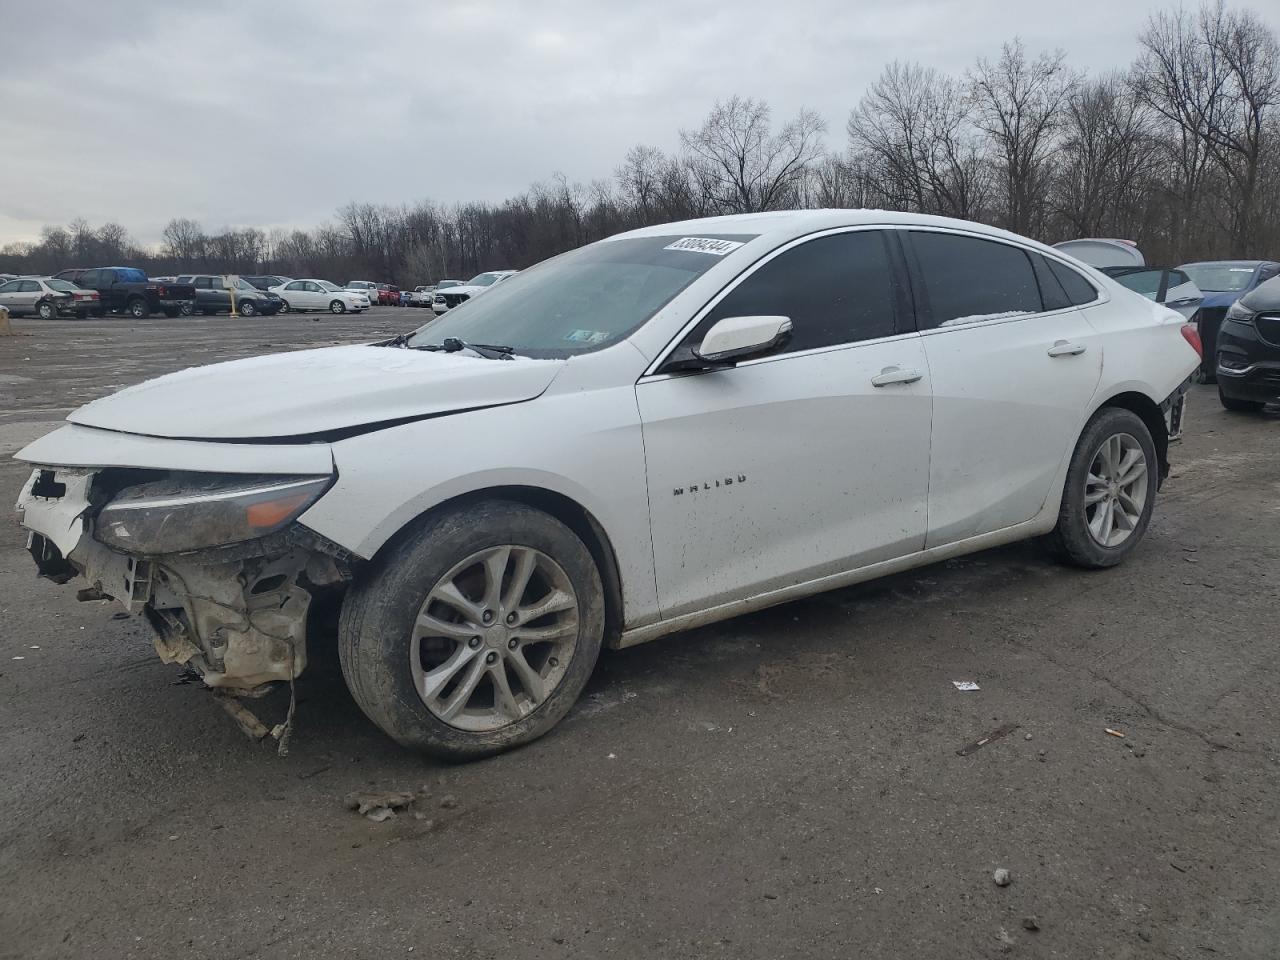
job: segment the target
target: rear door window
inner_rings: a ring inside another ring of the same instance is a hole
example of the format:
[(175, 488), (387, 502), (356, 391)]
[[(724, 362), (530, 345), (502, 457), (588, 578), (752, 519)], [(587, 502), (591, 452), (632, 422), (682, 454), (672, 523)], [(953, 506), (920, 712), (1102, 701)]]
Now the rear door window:
[(95, 269), (91, 269), (86, 271), (82, 274), (77, 282), (82, 286), (89, 287), (93, 287), (101, 285), (101, 275), (102, 271)]
[(1045, 309), (1030, 257), (1026, 251), (1002, 242), (955, 234), (913, 231), (910, 235), (929, 312), (920, 318), (922, 327), (954, 326), (1016, 317), (1040, 312)]

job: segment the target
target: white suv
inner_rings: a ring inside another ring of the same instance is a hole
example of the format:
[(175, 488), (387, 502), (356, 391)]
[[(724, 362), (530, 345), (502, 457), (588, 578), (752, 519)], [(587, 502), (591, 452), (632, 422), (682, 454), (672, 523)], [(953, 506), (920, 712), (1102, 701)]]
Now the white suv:
[(477, 757), (528, 742), (549, 730), (579, 697), (603, 645), (621, 647), (795, 598), (1024, 538), (1047, 535), (1060, 555), (1083, 567), (1111, 567), (1137, 547), (1148, 525), (1197, 354), (1195, 333), (1180, 317), (1047, 246), (978, 224), (908, 214), (842, 210), (759, 214), (655, 226), (614, 237), (547, 261), (416, 332), (378, 343), (276, 354), (173, 374), (88, 404), (18, 455), (36, 466), (18, 502), (39, 570), (60, 582), (78, 574), (154, 626), (161, 656), (197, 669), (209, 685), (242, 694), (301, 675), (307, 663), (308, 607), (320, 596), (342, 595), (337, 643), (348, 686), (365, 713), (402, 745), (455, 757)]
[(456, 306), (485, 292), (491, 288), (515, 275), (519, 271), (511, 270), (499, 270), (481, 273), (462, 284), (454, 284), (447, 287), (439, 287), (432, 300), (433, 311), (437, 314), (442, 314)]

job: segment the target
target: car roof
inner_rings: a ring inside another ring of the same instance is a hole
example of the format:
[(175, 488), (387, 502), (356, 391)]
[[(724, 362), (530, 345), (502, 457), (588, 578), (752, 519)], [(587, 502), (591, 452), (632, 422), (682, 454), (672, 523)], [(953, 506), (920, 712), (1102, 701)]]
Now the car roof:
[(1256, 268), (1274, 263), (1273, 261), (1259, 260), (1212, 260), (1208, 261), (1197, 261), (1180, 264), (1180, 268), (1184, 267), (1207, 266), (1213, 265)]
[(845, 227), (882, 225), (950, 228), (1034, 245), (1042, 250), (1053, 251), (1050, 247), (1001, 229), (971, 221), (938, 216), (872, 209), (818, 209), (775, 211), (701, 218), (645, 227), (608, 237), (606, 242), (632, 238), (708, 234), (746, 234), (759, 236), (779, 244), (800, 236), (826, 229)]

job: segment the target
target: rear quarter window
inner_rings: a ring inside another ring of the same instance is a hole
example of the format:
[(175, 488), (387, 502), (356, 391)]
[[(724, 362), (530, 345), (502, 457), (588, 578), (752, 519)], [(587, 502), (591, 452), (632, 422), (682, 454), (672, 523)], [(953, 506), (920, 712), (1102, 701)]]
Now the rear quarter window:
[(1099, 295), (1097, 290), (1092, 283), (1075, 270), (1056, 260), (1046, 258), (1052, 272), (1062, 285), (1073, 306), (1095, 302)]

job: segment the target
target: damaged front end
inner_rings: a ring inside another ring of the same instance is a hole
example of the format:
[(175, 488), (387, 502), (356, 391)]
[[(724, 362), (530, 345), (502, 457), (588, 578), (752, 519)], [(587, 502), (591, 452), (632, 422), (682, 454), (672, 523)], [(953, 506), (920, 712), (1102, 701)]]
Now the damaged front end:
[(346, 584), (354, 557), (295, 522), (298, 516), (332, 485), (333, 476), (250, 476), (121, 468), (87, 469), (41, 466), (34, 471), (18, 500), (19, 521), (29, 530), (28, 545), (40, 574), (62, 584), (79, 575), (87, 581), (80, 599), (117, 599), (131, 614), (143, 616), (154, 628), (156, 649), (164, 662), (184, 664), (199, 673), (206, 685), (235, 696), (258, 696), (279, 681), (291, 682), (306, 668), (308, 612), (317, 596)]

